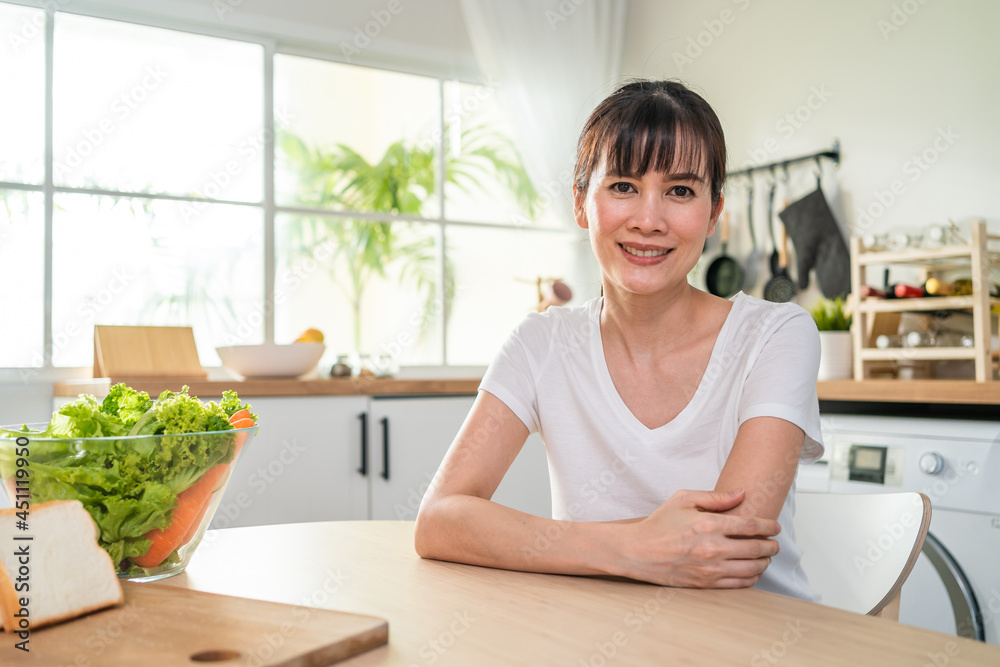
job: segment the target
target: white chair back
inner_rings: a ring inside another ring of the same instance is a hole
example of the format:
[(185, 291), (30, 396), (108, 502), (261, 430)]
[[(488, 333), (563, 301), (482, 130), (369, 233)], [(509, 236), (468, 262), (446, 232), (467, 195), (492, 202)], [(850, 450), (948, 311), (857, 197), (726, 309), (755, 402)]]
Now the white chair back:
[(931, 511), (930, 501), (924, 494), (911, 492), (899, 493), (843, 494), (797, 492), (794, 524), (797, 542), (803, 551), (802, 564), (812, 586), (820, 595), (822, 604), (860, 613), (898, 619), (899, 592), (920, 552), (930, 523)]

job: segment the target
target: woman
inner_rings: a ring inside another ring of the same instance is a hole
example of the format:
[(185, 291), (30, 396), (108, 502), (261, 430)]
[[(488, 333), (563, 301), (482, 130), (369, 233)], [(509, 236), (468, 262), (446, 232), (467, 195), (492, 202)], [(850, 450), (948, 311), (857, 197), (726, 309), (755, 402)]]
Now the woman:
[[(618, 575), (664, 585), (713, 588), (757, 587), (813, 600), (791, 533), (793, 480), (798, 462), (815, 460), (822, 452), (817, 397), (818, 335), (809, 314), (795, 304), (770, 304), (740, 293), (728, 301), (698, 290), (686, 281), (722, 211), (726, 153), (720, 121), (704, 99), (677, 82), (635, 81), (616, 91), (595, 109), (580, 135), (574, 184), (575, 218), (588, 231), (602, 274), (603, 296), (576, 308), (555, 308), (527, 318), (513, 333), (485, 375), (477, 399), (423, 501), (416, 524), (416, 550), (423, 557), (517, 570), (584, 575)], [(489, 501), (529, 434), (537, 430), (545, 441), (552, 485), (554, 520), (535, 517)]]

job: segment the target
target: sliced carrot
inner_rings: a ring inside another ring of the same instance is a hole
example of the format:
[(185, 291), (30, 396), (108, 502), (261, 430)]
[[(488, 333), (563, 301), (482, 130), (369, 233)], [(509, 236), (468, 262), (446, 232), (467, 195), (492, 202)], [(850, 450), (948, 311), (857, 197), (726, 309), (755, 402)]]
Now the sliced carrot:
[(151, 546), (144, 556), (131, 558), (133, 562), (143, 568), (152, 568), (160, 564), (176, 549), (180, 546), (191, 525), (205, 515), (201, 510), (207, 498), (210, 498), (216, 483), (225, 470), (215, 471), (221, 466), (217, 465), (208, 471), (193, 485), (178, 495), (177, 505), (171, 516), (171, 523), (164, 529), (154, 529), (144, 535), (151, 540)]
[[(187, 543), (193, 538), (210, 506), (213, 493), (220, 488), (230, 467), (228, 463), (221, 463), (212, 467), (193, 485), (178, 495), (178, 503), (171, 516), (171, 523), (164, 529), (153, 529), (145, 535), (152, 543), (145, 555), (131, 558), (135, 564), (145, 568), (155, 567), (161, 563), (177, 548)], [(234, 430), (252, 427), (256, 424), (251, 417), (249, 411), (244, 409), (229, 418)], [(236, 455), (248, 437), (248, 433), (237, 433), (236, 438)]]
[(197, 514), (195, 519), (191, 524), (179, 544), (181, 546), (188, 544), (197, 532), (212, 501), (212, 494), (209, 494), (204, 500)]
[[(239, 429), (252, 427), (256, 424), (251, 418), (245, 418), (235, 421), (230, 421), (234, 429)], [(246, 440), (248, 436), (248, 433), (238, 433), (236, 436), (236, 454), (238, 454)]]

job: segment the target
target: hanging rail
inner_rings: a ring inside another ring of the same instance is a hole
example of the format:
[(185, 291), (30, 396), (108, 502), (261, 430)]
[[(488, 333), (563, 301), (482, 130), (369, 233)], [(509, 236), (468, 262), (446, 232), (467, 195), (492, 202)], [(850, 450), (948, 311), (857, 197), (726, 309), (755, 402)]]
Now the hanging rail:
[(818, 162), (820, 158), (829, 158), (839, 165), (840, 159), (840, 146), (839, 141), (835, 141), (831, 149), (815, 153), (751, 167), (740, 170), (728, 172), (726, 177), (736, 177), (743, 176), (762, 171), (772, 171), (776, 168), (786, 168), (792, 164), (815, 160)]

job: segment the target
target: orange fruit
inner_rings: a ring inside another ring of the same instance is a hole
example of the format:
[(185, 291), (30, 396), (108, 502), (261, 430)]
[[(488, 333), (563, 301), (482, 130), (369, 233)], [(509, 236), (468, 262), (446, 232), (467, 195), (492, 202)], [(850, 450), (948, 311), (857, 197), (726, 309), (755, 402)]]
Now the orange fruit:
[(302, 333), (294, 342), (321, 343), (324, 341), (324, 334), (316, 328), (309, 328)]

